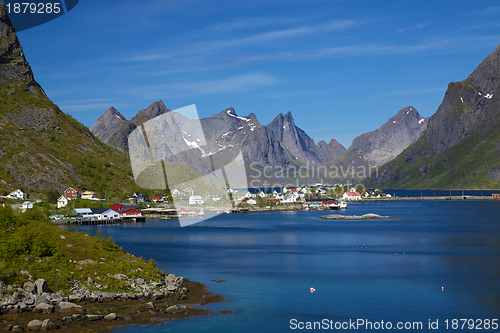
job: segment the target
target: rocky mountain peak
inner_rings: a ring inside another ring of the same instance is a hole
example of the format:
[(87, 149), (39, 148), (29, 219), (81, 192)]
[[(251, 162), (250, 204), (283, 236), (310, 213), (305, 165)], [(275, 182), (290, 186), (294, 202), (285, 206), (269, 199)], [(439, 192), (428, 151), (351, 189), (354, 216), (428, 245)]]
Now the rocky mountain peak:
[(438, 187), (443, 188), (498, 188), (500, 174), (498, 166), (500, 162), (498, 140), (500, 121), (500, 45), (491, 54), (487, 56), (465, 80), (458, 82), (451, 82), (448, 86), (442, 102), (435, 113), (429, 118), (428, 127), (423, 137), (408, 147), (393, 163), (389, 163), (380, 173), (377, 182), (384, 183), (388, 181), (392, 182), (391, 187), (397, 180), (397, 186), (420, 188)]
[(435, 154), (439, 154), (461, 142), (465, 137), (475, 132), (479, 133), (489, 130), (492, 124), (500, 120), (499, 106), (500, 100), (500, 45), (496, 50), (484, 59), (469, 76), (466, 80), (459, 82), (450, 82), (442, 102), (435, 114), (431, 117), (426, 135), (426, 139)]
[[(3, 2), (0, 2), (0, 85), (11, 83), (2, 87), (3, 92), (11, 93), (18, 88), (23, 91), (27, 91), (33, 94), (45, 94), (43, 90), (35, 80), (30, 66), (25, 57), (22, 46), (19, 41), (15, 30), (7, 14), (6, 8)], [(12, 84), (16, 85), (14, 88)]]
[(112, 116), (116, 117), (120, 120), (127, 121), (127, 119), (114, 107), (112, 106), (108, 108), (103, 115), (104, 116)]
[(108, 142), (111, 138), (115, 136), (117, 131), (126, 123), (128, 123), (127, 119), (115, 108), (111, 106), (99, 117), (90, 130), (94, 135), (104, 142)]
[(154, 102), (147, 107), (147, 108), (140, 111), (131, 119), (131, 122), (137, 126), (147, 121), (167, 112), (171, 111), (170, 109), (166, 108), (162, 100), (159, 100)]
[(418, 139), (427, 128), (428, 124), (428, 119), (421, 116), (413, 106), (409, 106), (400, 110), (384, 124), (374, 131), (363, 134), (354, 139), (349, 151), (359, 156), (370, 165), (375, 166), (380, 166), (390, 161), (402, 152), (405, 148)]
[(485, 98), (487, 98), (500, 90), (500, 44), (496, 49), (496, 50), (484, 59), (480, 64), (470, 75), (466, 80), (471, 86), (475, 87), (478, 92)]

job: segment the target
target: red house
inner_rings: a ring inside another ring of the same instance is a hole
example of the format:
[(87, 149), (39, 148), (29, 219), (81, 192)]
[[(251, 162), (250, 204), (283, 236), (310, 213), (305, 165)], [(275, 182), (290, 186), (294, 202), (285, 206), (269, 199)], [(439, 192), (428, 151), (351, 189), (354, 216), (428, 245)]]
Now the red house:
[(80, 191), (75, 188), (71, 186), (72, 187), (70, 187), (64, 191), (64, 196), (69, 199), (76, 199), (80, 198)]
[(110, 206), (110, 208), (116, 211), (124, 210), (125, 209), (134, 208), (139, 209), (140, 207), (141, 206), (137, 204), (125, 203), (118, 203)]
[(119, 211), (121, 217), (132, 217), (143, 216), (143, 212), (139, 209), (137, 208), (130, 208)]
[(120, 214), (121, 217), (130, 217), (143, 216), (143, 212), (141, 211), (140, 206), (136, 204), (124, 203), (116, 203), (118, 204), (111, 205), (110, 208), (116, 211)]
[(167, 195), (163, 194), (156, 194), (154, 198), (156, 201), (161, 202), (168, 202), (169, 200)]
[(492, 194), (493, 199), (500, 199), (500, 194)]
[(245, 200), (243, 199), (239, 199), (232, 201), (233, 206), (234, 205), (238, 205), (237, 204), (245, 202)]
[(187, 213), (187, 209), (184, 207), (182, 207), (178, 209), (178, 213)]

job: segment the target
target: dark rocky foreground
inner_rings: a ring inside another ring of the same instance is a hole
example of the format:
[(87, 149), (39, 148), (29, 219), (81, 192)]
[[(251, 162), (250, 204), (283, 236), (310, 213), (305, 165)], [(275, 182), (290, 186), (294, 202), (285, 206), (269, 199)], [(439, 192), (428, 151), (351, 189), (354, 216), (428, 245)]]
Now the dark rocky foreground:
[(7, 331), (39, 330), (44, 331), (60, 329), (65, 332), (107, 331), (115, 327), (128, 325), (165, 324), (168, 320), (210, 314), (210, 310), (190, 307), (190, 305), (201, 305), (224, 301), (223, 296), (211, 294), (202, 283), (195, 282), (170, 274), (164, 276), (164, 280), (159, 282), (151, 281), (147, 282), (140, 278), (133, 281), (122, 274), (115, 274), (115, 278), (130, 282), (132, 292), (117, 293), (97, 291), (91, 291), (76, 280), (70, 294), (66, 296), (56, 293), (50, 293), (45, 280), (39, 279), (34, 282), (27, 282), (22, 286), (1, 286), (0, 291), (11, 294), (4, 297), (0, 306), (0, 327)]

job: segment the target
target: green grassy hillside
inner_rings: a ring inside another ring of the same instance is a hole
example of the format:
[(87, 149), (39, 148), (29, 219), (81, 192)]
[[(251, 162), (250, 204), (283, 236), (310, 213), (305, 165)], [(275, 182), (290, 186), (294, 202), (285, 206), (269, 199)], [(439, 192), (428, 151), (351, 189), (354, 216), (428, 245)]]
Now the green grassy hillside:
[(85, 281), (90, 277), (104, 287), (100, 290), (117, 291), (124, 287), (123, 281), (112, 277), (120, 272), (130, 278), (140, 277), (146, 280), (161, 281), (163, 275), (153, 260), (147, 261), (127, 253), (120, 247), (114, 244), (112, 240), (103, 236), (93, 237), (81, 232), (72, 232), (55, 226), (43, 215), (36, 211), (32, 211), (19, 215), (14, 214), (10, 207), (0, 207), (0, 231), (2, 238), (0, 245), (0, 280), (6, 284), (21, 284), (29, 279), (33, 281), (39, 278), (45, 279), (52, 291), (68, 290), (73, 285), (71, 281), (78, 280)]

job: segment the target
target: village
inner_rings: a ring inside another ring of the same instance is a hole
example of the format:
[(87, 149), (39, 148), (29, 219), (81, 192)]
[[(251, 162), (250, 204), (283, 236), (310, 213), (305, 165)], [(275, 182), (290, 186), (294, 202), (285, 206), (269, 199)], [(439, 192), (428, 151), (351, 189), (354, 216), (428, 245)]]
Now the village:
[[(325, 185), (318, 183), (313, 185), (301, 187), (284, 187), (265, 190), (259, 189), (227, 189), (225, 194), (212, 194), (198, 195), (192, 188), (172, 190), (170, 194), (159, 194), (149, 197), (140, 192), (136, 192), (127, 198), (127, 202), (113, 203), (99, 197), (97, 193), (89, 190), (81, 191), (73, 186), (68, 187), (53, 204), (57, 208), (56, 212), (67, 211), (69, 207), (71, 212), (64, 214), (55, 214), (51, 209), (51, 219), (57, 224), (85, 224), (135, 222), (143, 222), (147, 219), (164, 219), (191, 216), (202, 210), (224, 212), (240, 212), (252, 207), (266, 209), (272, 209), (285, 206), (303, 209), (337, 209), (348, 208), (346, 203), (374, 197), (391, 196), (383, 194), (380, 190), (370, 191), (365, 191), (363, 195), (358, 190), (347, 185)], [(33, 209), (44, 201), (38, 199), (34, 200), (28, 199), (28, 194), (18, 189), (0, 198), (4, 202), (9, 199), (15, 202), (12, 206), (22, 211)]]

